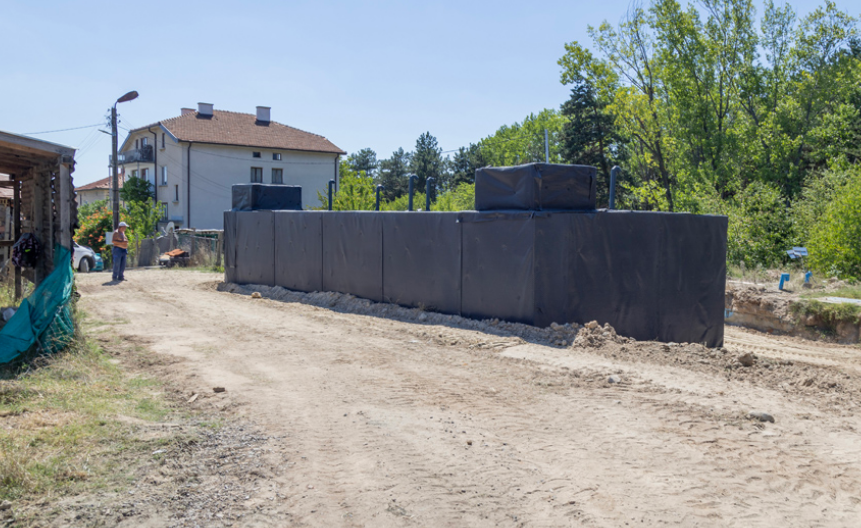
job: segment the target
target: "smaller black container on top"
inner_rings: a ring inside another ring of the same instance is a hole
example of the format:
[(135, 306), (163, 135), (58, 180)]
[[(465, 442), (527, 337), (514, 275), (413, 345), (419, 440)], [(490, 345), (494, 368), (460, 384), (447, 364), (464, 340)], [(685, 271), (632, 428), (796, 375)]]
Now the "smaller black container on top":
[(516, 210), (594, 210), (596, 206), (596, 183), (597, 169), (591, 166), (539, 163), (533, 163), (510, 167), (487, 167), (476, 170), (475, 202), (477, 211)]
[(233, 184), (232, 189), (232, 211), (277, 210), (302, 210), (302, 187), (276, 184), (249, 183), (247, 184)]

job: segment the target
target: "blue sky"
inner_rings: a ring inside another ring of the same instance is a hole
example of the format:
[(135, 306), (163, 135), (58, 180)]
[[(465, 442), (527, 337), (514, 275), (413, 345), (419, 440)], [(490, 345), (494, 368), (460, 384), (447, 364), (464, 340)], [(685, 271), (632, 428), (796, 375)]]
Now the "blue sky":
[[(348, 153), (369, 146), (383, 159), (399, 147), (411, 151), (419, 134), (430, 130), (444, 150), (455, 149), (493, 133), (496, 129), (547, 107), (557, 108), (567, 98), (568, 89), (560, 84), (557, 62), (567, 41), (589, 42), (586, 26), (619, 22), (631, 0), (516, 2), (507, 1), (373, 2), (176, 1), (172, 2), (14, 1), (0, 0), (3, 51), (0, 72), (0, 129), (22, 134), (102, 123), (112, 102), (133, 88), (141, 94), (137, 100), (119, 105), (121, 126), (133, 128), (178, 115), (181, 107), (196, 107), (197, 102), (213, 102), (215, 108), (253, 113), (257, 105), (271, 106), (273, 120), (326, 136)], [(106, 177), (111, 137), (91, 128), (35, 136), (79, 148), (75, 180), (78, 185)], [(838, 0), (838, 7), (858, 16), (861, 0)], [(819, 2), (790, 2), (803, 15)]]

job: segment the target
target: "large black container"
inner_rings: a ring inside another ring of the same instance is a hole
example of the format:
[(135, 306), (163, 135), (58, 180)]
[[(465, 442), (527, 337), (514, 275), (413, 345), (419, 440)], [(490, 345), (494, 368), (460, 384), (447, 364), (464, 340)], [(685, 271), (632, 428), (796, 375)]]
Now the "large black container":
[(669, 213), (595, 210), (591, 211), (531, 211), (436, 213), (374, 212), (225, 212), (226, 281), (277, 285), (304, 291), (327, 290), (476, 318), (497, 318), (541, 326), (557, 323), (598, 321), (611, 324), (619, 334), (642, 340), (706, 343), (709, 347), (723, 345), (727, 218), (720, 216)]

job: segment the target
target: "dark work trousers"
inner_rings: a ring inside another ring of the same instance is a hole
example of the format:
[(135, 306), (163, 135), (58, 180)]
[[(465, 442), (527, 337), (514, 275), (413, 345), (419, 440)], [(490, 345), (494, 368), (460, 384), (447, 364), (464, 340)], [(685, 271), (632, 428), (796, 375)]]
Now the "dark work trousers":
[(114, 246), (112, 248), (112, 258), (113, 262), (112, 277), (113, 280), (124, 280), (124, 273), (128, 250)]

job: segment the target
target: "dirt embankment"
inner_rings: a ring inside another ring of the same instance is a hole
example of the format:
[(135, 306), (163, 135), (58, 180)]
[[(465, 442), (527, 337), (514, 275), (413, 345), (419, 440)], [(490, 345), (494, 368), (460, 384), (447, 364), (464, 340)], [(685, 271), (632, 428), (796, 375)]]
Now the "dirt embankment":
[(843, 313), (833, 305), (827, 306), (813, 299), (804, 299), (796, 293), (781, 291), (772, 288), (731, 283), (727, 288), (725, 308), (727, 313), (726, 323), (772, 333), (777, 333), (848, 344), (857, 343), (861, 337), (861, 320), (853, 310), (848, 310)]

